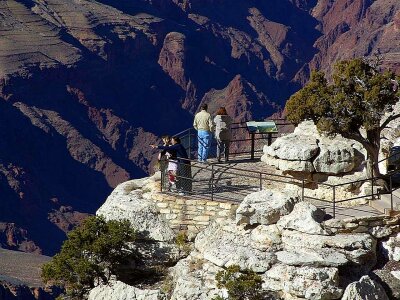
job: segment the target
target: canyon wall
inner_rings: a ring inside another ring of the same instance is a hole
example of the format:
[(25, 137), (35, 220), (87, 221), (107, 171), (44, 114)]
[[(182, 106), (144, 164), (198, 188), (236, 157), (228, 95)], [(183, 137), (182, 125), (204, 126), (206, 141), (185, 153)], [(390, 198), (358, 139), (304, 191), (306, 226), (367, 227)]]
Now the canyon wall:
[(398, 70), (399, 40), (399, 2), (394, 0), (329, 0), (311, 1), (275, 0), (271, 1), (187, 0), (89, 1), (67, 0), (5, 0), (0, 2), (0, 183), (2, 208), (0, 212), (0, 242), (3, 247), (19, 250), (52, 254), (57, 251), (66, 233), (87, 215), (94, 213), (114, 187), (121, 182), (149, 173), (155, 152), (147, 146), (158, 141), (158, 136), (177, 132), (191, 126), (193, 115), (201, 103), (209, 103), (212, 109), (224, 104), (237, 121), (264, 118), (283, 108), (287, 98), (307, 80), (310, 69), (317, 68), (330, 72), (334, 61), (357, 56), (371, 56), (380, 52), (385, 66)]

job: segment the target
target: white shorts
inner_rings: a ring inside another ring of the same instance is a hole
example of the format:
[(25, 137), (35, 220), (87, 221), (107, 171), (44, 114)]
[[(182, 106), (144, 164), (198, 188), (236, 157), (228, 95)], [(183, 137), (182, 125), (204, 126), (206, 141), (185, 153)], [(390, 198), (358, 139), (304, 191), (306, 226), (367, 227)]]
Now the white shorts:
[(178, 168), (178, 162), (174, 160), (170, 160), (168, 164), (168, 168), (167, 169), (168, 171), (172, 171), (176, 172)]

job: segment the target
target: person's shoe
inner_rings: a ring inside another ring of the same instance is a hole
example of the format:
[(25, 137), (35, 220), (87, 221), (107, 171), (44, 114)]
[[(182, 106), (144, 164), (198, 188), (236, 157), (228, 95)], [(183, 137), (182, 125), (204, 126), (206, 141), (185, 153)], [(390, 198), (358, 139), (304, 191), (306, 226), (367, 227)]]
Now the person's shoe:
[(184, 196), (185, 194), (184, 190), (182, 189), (178, 189), (177, 191), (179, 196)]
[(171, 183), (170, 191), (172, 192), (176, 192), (177, 190), (176, 183), (174, 182), (175, 183)]

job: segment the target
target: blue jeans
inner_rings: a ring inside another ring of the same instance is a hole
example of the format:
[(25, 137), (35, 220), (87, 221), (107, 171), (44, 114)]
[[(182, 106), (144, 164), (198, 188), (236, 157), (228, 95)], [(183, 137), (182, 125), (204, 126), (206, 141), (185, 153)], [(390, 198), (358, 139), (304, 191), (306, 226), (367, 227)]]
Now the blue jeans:
[(198, 130), (198, 160), (201, 161), (205, 161), (207, 160), (211, 142), (212, 135), (211, 132), (203, 130)]

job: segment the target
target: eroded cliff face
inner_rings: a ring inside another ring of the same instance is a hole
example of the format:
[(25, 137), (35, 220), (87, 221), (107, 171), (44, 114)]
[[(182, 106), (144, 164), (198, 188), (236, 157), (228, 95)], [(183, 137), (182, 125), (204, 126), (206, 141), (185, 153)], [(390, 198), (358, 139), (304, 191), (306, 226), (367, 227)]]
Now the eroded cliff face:
[[(41, 251), (50, 254), (57, 250), (66, 232), (99, 207), (114, 186), (130, 178), (142, 176), (148, 171), (155, 153), (147, 146), (158, 141), (157, 136), (167, 133), (172, 134), (190, 126), (193, 114), (202, 102), (209, 103), (212, 110), (224, 104), (236, 120), (266, 117), (282, 107), (287, 97), (307, 79), (309, 68), (318, 67), (328, 71), (335, 59), (372, 54), (379, 48), (387, 66), (397, 67), (399, 25), (398, 2), (393, 0), (363, 1), (329, 1), (281, 0), (265, 1), (191, 0), (89, 1), (67, 0), (5, 0), (0, 2), (0, 182), (3, 208), (0, 212), (0, 222), (14, 226), (26, 233), (23, 239), (36, 245), (20, 248), (29, 251)], [(16, 242), (16, 249), (22, 242)]]
[(312, 13), (315, 18), (320, 21), (320, 28), (323, 35), (316, 41), (315, 46), (318, 50), (318, 54), (315, 55), (310, 64), (311, 69), (321, 69), (330, 72), (334, 61), (357, 57), (372, 56), (376, 54), (381, 55), (383, 66), (391, 69), (395, 71), (399, 71), (400, 45), (398, 42), (400, 37), (400, 29), (398, 25), (399, 20), (400, 2), (391, 0), (374, 1), (368, 0), (342, 0), (336, 1), (324, 0), (318, 2), (317, 6), (313, 9)]

